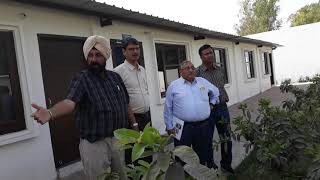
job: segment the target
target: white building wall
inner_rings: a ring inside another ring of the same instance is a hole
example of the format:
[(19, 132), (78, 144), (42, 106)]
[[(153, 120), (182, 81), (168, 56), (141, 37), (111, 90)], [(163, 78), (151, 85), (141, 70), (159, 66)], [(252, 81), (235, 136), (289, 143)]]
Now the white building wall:
[(300, 77), (305, 77), (307, 76), (312, 77), (315, 73), (320, 73), (320, 69), (319, 56), (317, 53), (319, 52), (319, 45), (316, 43), (320, 42), (320, 22), (316, 23), (294, 27), (286, 28), (279, 30), (256, 34), (247, 37), (259, 39), (276, 43), (284, 46), (280, 47), (273, 51), (274, 56), (275, 76), (278, 84), (285, 79), (289, 78), (296, 82)]
[[(121, 39), (123, 34), (129, 34), (136, 38), (143, 43), (143, 47), (150, 97), (151, 110), (153, 125), (163, 133), (165, 132), (165, 127), (163, 121), (163, 117), (164, 99), (160, 99), (159, 89), (158, 70), (155, 49), (155, 42), (182, 44), (186, 46), (187, 56), (197, 67), (201, 62), (198, 52), (200, 46), (207, 43), (215, 47), (225, 48), (227, 53), (227, 63), (230, 83), (226, 85), (226, 89), (230, 97), (229, 105), (236, 103), (270, 88), (270, 78), (261, 78), (261, 65), (258, 60), (258, 56), (255, 52), (255, 68), (257, 76), (254, 80), (248, 81), (246, 80), (243, 56), (243, 49), (252, 49), (257, 53), (258, 49), (255, 45), (243, 44), (235, 45), (234, 43), (226, 41), (207, 38), (203, 40), (192, 40), (194, 36), (175, 32), (156, 29), (151, 27), (126, 23), (117, 21), (113, 21), (113, 25), (104, 27), (100, 27), (98, 18), (94, 17), (71, 13), (53, 9), (36, 7), (9, 1), (1, 1), (0, 12), (0, 30), (13, 26), (21, 36), (16, 38), (16, 44), (21, 46), (20, 58), (17, 61), (23, 64), (19, 70), (22, 90), (24, 93), (24, 106), (26, 120), (29, 126), (30, 135), (22, 137), (19, 142), (19, 138), (13, 139), (8, 136), (0, 136), (0, 180), (41, 180), (54, 179), (56, 175), (49, 129), (49, 125), (39, 126), (29, 117), (33, 110), (30, 105), (32, 101), (45, 107), (45, 97), (42, 76), (39, 50), (37, 34), (47, 34), (73, 36), (85, 37), (95, 34), (101, 35), (109, 39)], [(107, 63), (107, 68), (112, 69), (112, 59), (110, 58)], [(25, 13), (26, 17), (23, 17), (21, 13)]]
[[(235, 53), (236, 79), (235, 79), (238, 83), (238, 102), (246, 99), (264, 91), (270, 88), (271, 87), (270, 76), (271, 75), (264, 75), (262, 70), (264, 65), (261, 58), (261, 54), (263, 51), (267, 51), (271, 52), (271, 48), (268, 48), (264, 47), (258, 48), (257, 45), (248, 44), (240, 43), (240, 44), (235, 46)], [(254, 67), (255, 74), (255, 78), (249, 79), (247, 78), (245, 66), (244, 54), (244, 50), (253, 51)]]
[[(55, 179), (56, 173), (54, 162), (48, 123), (42, 127), (37, 125), (30, 116), (33, 110), (30, 105), (33, 101), (45, 107), (45, 98), (42, 77), (39, 51), (37, 33), (54, 34), (76, 36), (87, 36), (92, 34), (90, 26), (88, 26), (90, 18), (82, 16), (44, 8), (35, 8), (31, 6), (2, 0), (0, 8), (0, 30), (14, 28), (20, 36), (15, 36), (15, 40), (16, 46), (22, 46), (21, 52), (16, 52), (22, 54), (21, 58), (17, 58), (18, 64), (25, 64), (19, 69), (20, 79), (21, 82), (27, 81), (27, 84), (21, 83), (22, 92), (29, 92), (23, 97), (26, 122), (33, 125), (29, 129), (32, 135), (15, 137), (18, 133), (14, 133), (4, 136), (0, 136), (2, 146), (0, 146), (0, 180), (48, 180)], [(22, 141), (17, 141), (26, 137), (30, 138)], [(21, 13), (25, 13), (26, 17), (23, 17)], [(18, 142), (12, 143), (14, 141)]]
[[(260, 91), (261, 92), (265, 91), (271, 88), (271, 78), (270, 80), (271, 72), (271, 68), (274, 70), (274, 63), (276, 60), (274, 61), (273, 52), (272, 53), (272, 48), (268, 47), (260, 47), (262, 48), (257, 48), (258, 50), (259, 67), (258, 67), (260, 72), (260, 76), (259, 78), (261, 82)], [(264, 74), (264, 68), (265, 68), (263, 63), (262, 56), (262, 55), (264, 52), (271, 53), (273, 65), (273, 67), (270, 66), (272, 65), (268, 62), (269, 70), (270, 74)]]

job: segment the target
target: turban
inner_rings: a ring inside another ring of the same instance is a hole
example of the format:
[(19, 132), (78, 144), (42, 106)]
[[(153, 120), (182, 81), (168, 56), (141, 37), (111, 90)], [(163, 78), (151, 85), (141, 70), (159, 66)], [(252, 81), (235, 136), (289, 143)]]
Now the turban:
[(90, 51), (93, 47), (97, 49), (106, 59), (106, 60), (109, 59), (111, 52), (110, 46), (109, 43), (104, 37), (95, 35), (87, 38), (83, 46), (83, 50), (86, 61), (88, 57), (88, 55)]

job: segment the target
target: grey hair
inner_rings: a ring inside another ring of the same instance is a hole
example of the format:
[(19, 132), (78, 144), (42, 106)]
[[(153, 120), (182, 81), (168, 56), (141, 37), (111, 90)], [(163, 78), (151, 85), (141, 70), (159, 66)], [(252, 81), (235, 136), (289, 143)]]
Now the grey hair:
[(190, 63), (192, 64), (193, 63), (189, 60), (185, 60), (179, 64), (179, 70), (184, 69), (187, 64)]

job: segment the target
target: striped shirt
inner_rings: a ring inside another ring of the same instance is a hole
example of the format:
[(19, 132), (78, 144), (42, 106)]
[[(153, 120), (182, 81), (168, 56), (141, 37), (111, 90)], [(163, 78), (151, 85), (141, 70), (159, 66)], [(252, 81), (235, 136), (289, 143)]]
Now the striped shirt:
[(225, 80), (224, 74), (218, 66), (213, 67), (213, 69), (209, 69), (203, 64), (197, 68), (197, 75), (198, 77), (202, 77), (204, 78), (214, 85), (219, 89), (220, 95), (219, 97), (220, 103), (225, 103), (229, 101), (229, 98), (224, 86), (226, 81)]
[(75, 113), (77, 125), (80, 131), (80, 138), (87, 139), (90, 143), (104, 138), (113, 136), (113, 131), (120, 128), (126, 128), (128, 125), (128, 109), (129, 97), (124, 84), (120, 76), (114, 72), (106, 70), (102, 72), (104, 76), (100, 76), (88, 70), (84, 70), (75, 75), (71, 81), (67, 97), (68, 98), (76, 103), (76, 108)]

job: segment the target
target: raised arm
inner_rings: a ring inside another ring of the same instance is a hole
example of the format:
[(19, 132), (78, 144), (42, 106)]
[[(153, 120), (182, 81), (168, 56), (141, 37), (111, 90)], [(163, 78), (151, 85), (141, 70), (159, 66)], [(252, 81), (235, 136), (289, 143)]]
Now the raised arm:
[(73, 112), (75, 108), (76, 103), (68, 99), (66, 99), (64, 100), (59, 102), (52, 107), (48, 109), (46, 109), (36, 104), (31, 104), (34, 109), (35, 107), (36, 111), (37, 112), (32, 113), (31, 117), (33, 117), (38, 123), (43, 124), (47, 123), (48, 121), (53, 120), (62, 116), (69, 114)]

